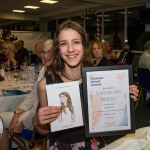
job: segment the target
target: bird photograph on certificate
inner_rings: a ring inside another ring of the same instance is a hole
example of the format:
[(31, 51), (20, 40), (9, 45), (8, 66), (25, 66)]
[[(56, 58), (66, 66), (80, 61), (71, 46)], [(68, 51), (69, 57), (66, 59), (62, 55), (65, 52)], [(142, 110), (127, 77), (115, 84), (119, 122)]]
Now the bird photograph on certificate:
[(48, 85), (46, 86), (48, 101), (48, 105), (51, 106), (59, 106), (62, 108), (62, 112), (61, 113), (55, 121), (51, 123), (51, 132), (53, 132), (67, 129), (83, 126), (83, 118), (81, 102), (80, 92), (79, 87), (79, 82), (77, 81), (73, 81), (75, 82), (71, 82), (55, 84)]
[(121, 67), (115, 66), (113, 67), (99, 67), (95, 68), (96, 70), (88, 71), (84, 71), (83, 75), (84, 74), (86, 78), (86, 86), (84, 81), (83, 83), (84, 87), (86, 90), (84, 93), (87, 104), (86, 104), (85, 108), (88, 115), (86, 126), (87, 135), (99, 134), (104, 135), (120, 134), (122, 133), (131, 131), (133, 128), (133, 124), (132, 118), (133, 120), (133, 115), (131, 112), (132, 109), (131, 104), (129, 90), (129, 81), (133, 77), (129, 77), (130, 72), (128, 66)]

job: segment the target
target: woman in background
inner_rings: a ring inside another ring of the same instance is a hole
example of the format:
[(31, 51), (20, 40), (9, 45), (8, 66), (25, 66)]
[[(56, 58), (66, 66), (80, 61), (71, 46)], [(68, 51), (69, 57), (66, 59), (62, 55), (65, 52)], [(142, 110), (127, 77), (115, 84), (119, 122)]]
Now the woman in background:
[(118, 64), (118, 61), (117, 54), (116, 54), (111, 46), (110, 42), (108, 41), (107, 40), (104, 44), (105, 49), (104, 47), (105, 51), (106, 54), (105, 55), (108, 60), (115, 64)]
[(1, 60), (0, 60), (1, 62), (5, 62), (6, 66), (11, 66), (12, 71), (14, 69), (18, 69), (21, 63), (22, 63), (23, 57), (24, 56), (14, 53), (16, 52), (15, 45), (11, 42), (4, 42), (2, 50), (3, 50), (3, 56), (1, 56)]
[(96, 66), (110, 66), (114, 64), (108, 60), (104, 55), (105, 53), (104, 48), (105, 48), (103, 43), (101, 41), (97, 40), (96, 41), (92, 41), (91, 43), (91, 47), (90, 54), (92, 60), (93, 58), (93, 65)]

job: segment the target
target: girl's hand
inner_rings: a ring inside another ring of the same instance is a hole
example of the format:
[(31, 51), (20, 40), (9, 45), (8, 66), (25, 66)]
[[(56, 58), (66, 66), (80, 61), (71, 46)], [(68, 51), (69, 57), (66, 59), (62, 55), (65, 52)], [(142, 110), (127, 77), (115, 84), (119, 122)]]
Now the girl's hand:
[(61, 107), (59, 106), (45, 106), (47, 107), (43, 107), (38, 110), (37, 115), (40, 125), (43, 125), (48, 124), (56, 120), (60, 114), (61, 112)]
[(129, 87), (129, 91), (131, 95), (131, 98), (135, 101), (136, 101), (139, 94), (138, 95), (139, 92), (138, 87), (135, 85), (130, 85)]

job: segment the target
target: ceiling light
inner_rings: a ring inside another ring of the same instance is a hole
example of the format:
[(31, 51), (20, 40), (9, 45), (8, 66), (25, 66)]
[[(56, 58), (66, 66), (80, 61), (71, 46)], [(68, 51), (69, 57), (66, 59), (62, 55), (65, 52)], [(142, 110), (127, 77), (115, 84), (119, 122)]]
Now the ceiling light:
[(59, 1), (51, 0), (41, 0), (40, 2), (44, 3), (53, 4), (58, 2)]
[[(134, 12), (129, 12), (129, 11), (126, 13), (131, 14)], [(125, 14), (125, 12), (124, 12), (120, 12), (118, 13)]]
[[(110, 17), (110, 15), (104, 15), (104, 17)], [(98, 15), (98, 17), (102, 17), (102, 15)]]
[(29, 6), (24, 6), (24, 8), (35, 9), (41, 8), (37, 6), (33, 6), (27, 5)]
[(12, 10), (12, 12), (16, 12), (23, 13), (26, 11), (22, 10)]
[(110, 19), (106, 19), (103, 21), (109, 22), (113, 20)]

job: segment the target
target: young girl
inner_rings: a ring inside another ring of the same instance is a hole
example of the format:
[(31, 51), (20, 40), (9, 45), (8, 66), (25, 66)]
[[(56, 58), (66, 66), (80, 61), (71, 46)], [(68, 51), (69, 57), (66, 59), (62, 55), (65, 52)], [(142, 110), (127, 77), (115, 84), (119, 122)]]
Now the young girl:
[[(53, 48), (53, 63), (50, 69), (50, 74), (45, 78), (44, 78), (39, 82), (38, 87), (40, 106), (41, 107), (36, 114), (33, 119), (33, 124), (41, 134), (49, 134), (50, 130), (49, 124), (57, 119), (61, 112), (61, 106), (48, 106), (47, 100), (46, 89), (46, 84), (57, 83), (69, 82), (74, 81), (79, 81), (80, 85), (81, 93), (82, 95), (82, 70), (81, 72), (82, 67), (91, 66), (91, 63), (88, 58), (88, 54), (89, 44), (85, 30), (77, 23), (72, 21), (68, 21), (60, 25), (56, 31), (54, 38)], [(99, 149), (104, 146), (103, 142), (100, 142), (101, 138), (100, 137), (96, 138), (85, 138), (85, 130), (84, 126), (80, 127), (54, 133), (54, 134), (50, 149), (55, 148), (59, 150), (64, 150), (77, 149), (81, 148), (86, 150), (90, 149), (95, 150)], [(138, 91), (137, 86), (133, 85), (130, 88), (131, 97), (136, 100), (138, 95)]]

